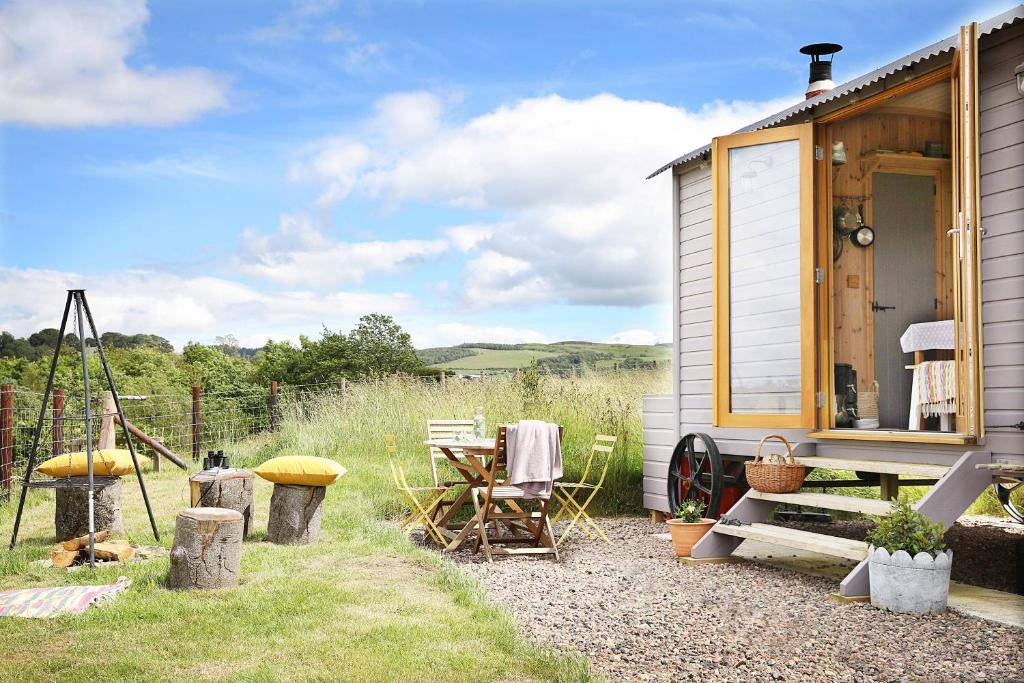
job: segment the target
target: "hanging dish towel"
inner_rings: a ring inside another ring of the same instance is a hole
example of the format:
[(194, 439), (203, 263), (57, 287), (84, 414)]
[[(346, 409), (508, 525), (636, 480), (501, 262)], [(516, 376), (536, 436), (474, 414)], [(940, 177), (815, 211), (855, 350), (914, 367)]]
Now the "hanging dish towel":
[(524, 420), (514, 425), (509, 425), (506, 432), (507, 468), (510, 484), (523, 490), (527, 498), (550, 498), (554, 481), (562, 477), (562, 468), (561, 448), (558, 425), (536, 420)]
[(19, 589), (0, 591), (0, 616), (8, 616), (42, 618), (51, 618), (63, 613), (80, 614), (91, 604), (109, 600), (127, 589), (131, 584), (131, 579), (122, 576), (113, 585), (87, 585), (45, 588)]
[(940, 416), (944, 414), (952, 414), (956, 412), (956, 361), (946, 360), (944, 361), (924, 361), (915, 368), (914, 372), (911, 403), (910, 430), (920, 429), (920, 417)]

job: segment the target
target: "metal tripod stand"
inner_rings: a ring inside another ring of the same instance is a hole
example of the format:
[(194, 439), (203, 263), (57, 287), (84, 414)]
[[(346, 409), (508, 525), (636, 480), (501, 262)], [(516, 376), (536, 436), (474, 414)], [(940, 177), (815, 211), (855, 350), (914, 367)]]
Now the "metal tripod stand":
[(72, 304), (75, 308), (82, 367), (82, 373), (85, 397), (85, 436), (87, 460), (88, 499), (89, 567), (95, 567), (94, 493), (95, 489), (93, 459), (92, 430), (92, 416), (90, 396), (90, 382), (86, 351), (86, 341), (83, 311), (96, 345), (108, 385), (113, 397), (117, 417), (121, 426), (139, 483), (155, 539), (159, 542), (159, 535), (141, 470), (111, 371), (85, 295), (85, 290), (69, 290), (38, 418), (34, 432), (30, 454), (25, 473), (10, 545), (10, 550), (15, 547), (28, 488), (33, 488), (31, 475), (36, 462), (40, 437), (48, 403), (52, 393), (55, 374)]

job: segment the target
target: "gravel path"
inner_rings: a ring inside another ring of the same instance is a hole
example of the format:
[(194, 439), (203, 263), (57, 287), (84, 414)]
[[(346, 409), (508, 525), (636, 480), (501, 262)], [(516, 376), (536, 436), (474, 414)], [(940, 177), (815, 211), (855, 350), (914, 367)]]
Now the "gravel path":
[(601, 520), (614, 545), (578, 541), (565, 544), (561, 563), (544, 558), (502, 557), (489, 565), (466, 552), (452, 556), (463, 571), (478, 578), (491, 599), (511, 609), (525, 633), (539, 642), (587, 656), (595, 672), (616, 681), (741, 681), (764, 680), (807, 681), (1024, 681), (1024, 631), (951, 612), (935, 617), (896, 616), (861, 604), (840, 605), (829, 598), (838, 586), (832, 581), (749, 563), (683, 566), (676, 561), (669, 541), (654, 536), (665, 529), (639, 517)]

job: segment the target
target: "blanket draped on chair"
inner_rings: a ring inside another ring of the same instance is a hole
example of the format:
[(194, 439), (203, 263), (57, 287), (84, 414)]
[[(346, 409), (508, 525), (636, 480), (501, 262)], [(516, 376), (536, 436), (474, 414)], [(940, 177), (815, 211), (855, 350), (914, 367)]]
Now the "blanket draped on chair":
[(508, 425), (506, 433), (506, 447), (507, 469), (509, 483), (523, 490), (526, 498), (550, 499), (554, 481), (562, 477), (562, 459), (558, 425), (536, 420), (522, 420), (518, 424)]

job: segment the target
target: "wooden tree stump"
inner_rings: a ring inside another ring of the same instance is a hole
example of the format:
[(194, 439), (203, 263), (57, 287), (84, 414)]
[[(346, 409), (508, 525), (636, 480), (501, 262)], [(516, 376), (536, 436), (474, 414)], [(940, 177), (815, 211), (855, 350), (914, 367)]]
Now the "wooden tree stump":
[(251, 526), (253, 507), (254, 474), (250, 469), (205, 470), (190, 477), (191, 503), (193, 507), (215, 507), (235, 510), (243, 515), (243, 539), (248, 537)]
[(270, 505), (268, 528), (268, 539), (271, 543), (290, 545), (301, 545), (315, 543), (319, 538), (326, 486), (307, 486), (275, 484)]
[[(57, 542), (63, 542), (89, 533), (88, 517), (88, 498), (87, 477), (72, 477), (73, 487), (55, 489), (55, 534)], [(105, 530), (113, 534), (119, 534), (124, 532), (122, 513), (122, 483), (119, 477), (96, 477), (94, 481), (94, 528), (97, 532)]]
[(172, 589), (192, 589), (209, 590), (235, 586), (239, 583), (243, 533), (243, 517), (238, 511), (221, 508), (203, 507), (181, 510), (177, 516), (174, 541), (170, 557), (170, 575), (169, 584)]

